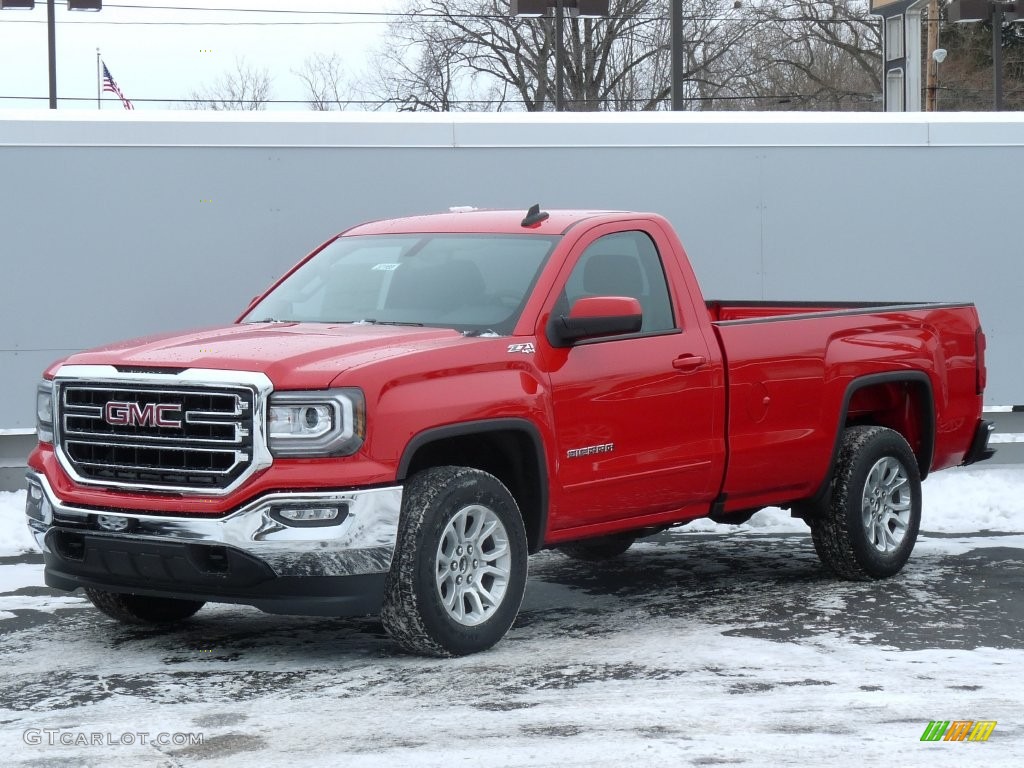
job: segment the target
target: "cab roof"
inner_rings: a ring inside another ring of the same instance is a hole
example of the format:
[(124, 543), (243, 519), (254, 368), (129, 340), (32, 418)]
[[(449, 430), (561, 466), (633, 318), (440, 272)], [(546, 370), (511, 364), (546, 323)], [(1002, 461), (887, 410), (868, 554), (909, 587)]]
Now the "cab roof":
[(580, 222), (591, 219), (609, 219), (616, 220), (637, 215), (629, 212), (601, 210), (549, 210), (547, 219), (533, 225), (522, 226), (529, 210), (525, 208), (514, 210), (466, 210), (375, 221), (356, 226), (346, 231), (344, 236), (361, 235), (431, 233), (475, 233), (561, 235)]

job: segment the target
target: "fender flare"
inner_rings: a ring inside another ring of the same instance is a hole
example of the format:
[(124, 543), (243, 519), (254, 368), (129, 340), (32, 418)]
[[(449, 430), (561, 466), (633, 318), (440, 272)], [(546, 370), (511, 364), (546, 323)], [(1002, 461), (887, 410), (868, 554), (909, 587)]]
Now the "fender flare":
[(550, 491), (544, 443), (536, 425), (527, 419), (510, 417), (464, 422), (426, 429), (414, 435), (406, 445), (399, 462), (396, 478), (399, 482), (406, 481), (413, 458), (419, 450), (430, 443), (453, 438), (497, 432), (517, 432), (525, 435), (534, 447), (535, 464), (532, 468), (529, 462), (524, 462), (524, 466), (527, 471), (534, 470), (539, 483), (539, 512), (538, 527), (535, 546), (531, 548), (531, 554), (543, 548), (547, 531)]
[(910, 383), (921, 387), (925, 397), (919, 408), (921, 420), (921, 447), (915, 454), (919, 466), (921, 479), (924, 480), (928, 475), (934, 454), (936, 426), (934, 396), (931, 379), (925, 372), (906, 370), (865, 375), (851, 380), (847, 385), (839, 412), (836, 429), (836, 435), (827, 475), (815, 494), (809, 500), (812, 505), (824, 502), (830, 492), (834, 467), (837, 462), (842, 443), (843, 431), (852, 398), (857, 391), (866, 387), (889, 383)]

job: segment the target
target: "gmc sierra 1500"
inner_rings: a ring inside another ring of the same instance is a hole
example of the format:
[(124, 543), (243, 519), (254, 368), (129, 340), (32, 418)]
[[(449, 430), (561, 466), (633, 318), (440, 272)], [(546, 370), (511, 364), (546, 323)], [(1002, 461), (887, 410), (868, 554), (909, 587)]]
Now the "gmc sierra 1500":
[(208, 600), (249, 604), (270, 612), (339, 615), (380, 612), (386, 629), (406, 650), (433, 655), (465, 654), (493, 646), (512, 625), (525, 590), (528, 553), (553, 546), (585, 560), (622, 554), (637, 537), (701, 517), (740, 523), (765, 505), (783, 505), (809, 524), (820, 560), (842, 578), (885, 578), (901, 571), (914, 545), (921, 518), (921, 480), (932, 471), (989, 457), (989, 424), (981, 420), (985, 340), (972, 304), (705, 303), (680, 242), (666, 219), (647, 213), (538, 210), (528, 212), (472, 211), (376, 222), (352, 228), (317, 249), (258, 298), (232, 326), (128, 341), (70, 356), (47, 369), (37, 396), (39, 445), (29, 459), (28, 523), (44, 553), (47, 585), (84, 592), (101, 611), (123, 622), (170, 622), (188, 618)]

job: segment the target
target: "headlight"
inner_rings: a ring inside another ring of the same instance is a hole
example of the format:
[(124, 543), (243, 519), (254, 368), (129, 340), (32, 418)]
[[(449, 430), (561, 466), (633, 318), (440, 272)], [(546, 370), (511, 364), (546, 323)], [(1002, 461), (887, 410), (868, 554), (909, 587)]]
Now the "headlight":
[(36, 407), (36, 429), (39, 442), (53, 442), (53, 386), (52, 381), (44, 380), (37, 386)]
[(363, 441), (365, 429), (365, 402), (361, 391), (354, 389), (336, 389), (327, 391), (283, 392), (271, 394), (268, 411), (268, 442), (272, 453), (279, 457), (348, 455), (358, 450)]

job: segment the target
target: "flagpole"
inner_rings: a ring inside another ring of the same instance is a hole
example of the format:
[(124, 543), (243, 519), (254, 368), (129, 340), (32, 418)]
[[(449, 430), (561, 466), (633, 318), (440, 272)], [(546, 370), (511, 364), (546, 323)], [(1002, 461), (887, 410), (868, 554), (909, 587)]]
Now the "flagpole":
[(101, 74), (100, 69), (101, 65), (100, 50), (97, 46), (96, 52), (97, 64), (97, 109), (101, 110)]

